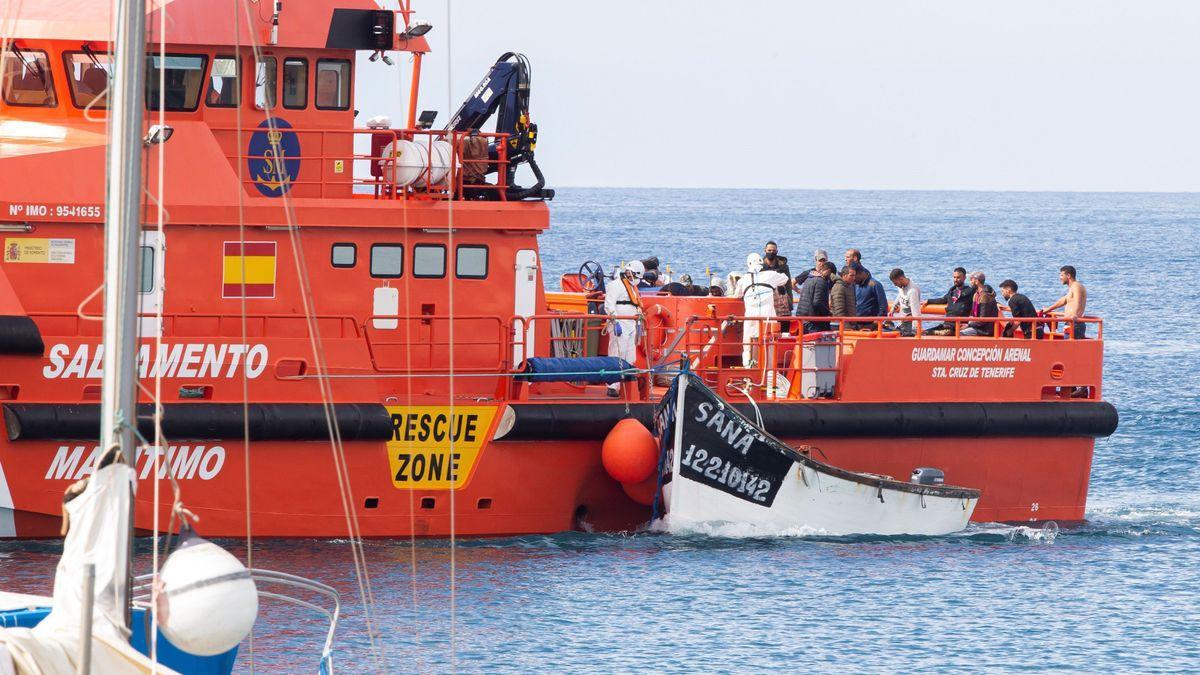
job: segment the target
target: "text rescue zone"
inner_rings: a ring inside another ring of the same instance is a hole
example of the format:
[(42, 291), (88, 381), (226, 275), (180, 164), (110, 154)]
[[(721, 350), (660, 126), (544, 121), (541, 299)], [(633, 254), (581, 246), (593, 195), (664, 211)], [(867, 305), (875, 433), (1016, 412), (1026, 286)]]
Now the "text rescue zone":
[(434, 443), (438, 445), (447, 444), (447, 448), (414, 448), (418, 452), (400, 452), (396, 454), (396, 471), (393, 481), (400, 482), (431, 480), (457, 480), (462, 456), (460, 452), (449, 452), (449, 444), (460, 443), (472, 445), (478, 442), (479, 426), (479, 415), (475, 413), (455, 414), (452, 423), (449, 413), (440, 412), (436, 413), (395, 413), (391, 415), (393, 443)]

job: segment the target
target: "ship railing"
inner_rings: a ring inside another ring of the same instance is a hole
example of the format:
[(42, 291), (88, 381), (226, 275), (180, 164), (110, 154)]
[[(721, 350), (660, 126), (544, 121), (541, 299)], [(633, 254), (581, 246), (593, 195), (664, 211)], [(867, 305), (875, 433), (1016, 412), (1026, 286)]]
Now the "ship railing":
[[(321, 653), (320, 672), (333, 673), (332, 657), (333, 643), (340, 615), (340, 593), (331, 586), (303, 577), (282, 572), (251, 567), (249, 571), (255, 584), (259, 598), (265, 598), (304, 608), (324, 617), (328, 624)], [(134, 606), (151, 611), (153, 574), (143, 574), (133, 577), (132, 597)], [(298, 589), (303, 595), (295, 594)]]
[[(750, 396), (767, 400), (807, 398), (833, 398), (842, 388), (843, 360), (852, 354), (857, 341), (878, 339), (945, 340), (971, 340), (978, 339), (1024, 341), (1025, 337), (1018, 332), (1023, 325), (1043, 324), (1045, 333), (1040, 337), (1032, 334), (1028, 340), (1059, 340), (1071, 338), (1074, 323), (1094, 326), (1095, 330), (1088, 330), (1088, 338), (1103, 339), (1103, 320), (1088, 316), (1070, 322), (1059, 315), (1037, 318), (985, 317), (948, 317), (936, 315), (865, 317), (818, 317), (810, 316), (758, 317), (731, 315), (726, 317), (690, 316), (683, 320), (683, 339), (672, 342), (657, 358), (665, 365), (687, 363), (689, 368), (709, 385), (727, 396)], [(972, 321), (992, 325), (995, 336), (962, 334)], [(805, 322), (829, 325), (829, 330), (803, 333)], [(1013, 337), (1002, 337), (1004, 326), (1010, 323), (1018, 324)], [(902, 334), (899, 329), (904, 324), (910, 324), (912, 334)], [(934, 332), (935, 324), (949, 330)], [(757, 331), (746, 331), (749, 326), (757, 327)]]
[[(238, 152), (225, 154), (232, 164), (247, 163), (240, 183), (254, 196), (265, 188), (267, 196), (278, 196), (286, 192), (299, 197), (330, 198), (367, 197), (380, 200), (424, 200), (477, 199), (501, 201), (507, 200), (508, 134), (414, 129), (370, 128), (341, 129), (308, 127), (277, 127), (274, 131), (261, 128), (243, 129), (215, 125), (212, 129), (219, 138), (232, 134), (232, 145)], [(473, 135), (483, 138), (492, 152), (490, 157), (466, 158), (462, 154), (466, 139)], [(424, 154), (424, 167), (413, 174), (413, 166), (400, 150), (399, 141), (413, 142)], [(262, 132), (268, 140), (262, 153), (239, 152), (250, 145), (250, 139)], [(440, 161), (443, 141), (450, 144), (449, 156), (444, 163)], [(300, 152), (294, 155), (287, 154), (289, 146), (299, 146)], [(483, 176), (482, 181), (466, 182), (469, 176)], [(294, 144), (282, 140), (286, 134), (297, 140)], [(486, 182), (486, 176), (495, 173), (495, 182)]]
[(363, 326), (368, 352), (376, 371), (388, 373), (448, 373), (453, 365), (454, 373), (466, 375), (499, 374), (507, 372), (511, 366), (511, 330), (498, 315), (395, 315), (381, 314), (370, 317)]
[[(512, 316), (509, 332), (511, 339), (509, 351), (514, 355), (514, 369), (520, 369), (522, 359), (532, 356), (548, 356), (560, 358), (580, 358), (597, 356), (607, 351), (608, 330), (611, 330), (607, 315), (581, 312), (553, 312), (545, 314)], [(621, 318), (636, 321), (638, 325), (638, 353), (632, 366), (638, 371), (632, 379), (634, 385), (628, 388), (628, 396), (635, 399), (644, 399), (651, 394), (651, 360), (650, 337), (645, 318), (640, 315)], [(555, 382), (553, 387), (566, 389), (568, 398), (583, 395), (588, 389), (587, 385), (569, 382)], [(542, 336), (547, 336), (549, 351), (544, 350)]]

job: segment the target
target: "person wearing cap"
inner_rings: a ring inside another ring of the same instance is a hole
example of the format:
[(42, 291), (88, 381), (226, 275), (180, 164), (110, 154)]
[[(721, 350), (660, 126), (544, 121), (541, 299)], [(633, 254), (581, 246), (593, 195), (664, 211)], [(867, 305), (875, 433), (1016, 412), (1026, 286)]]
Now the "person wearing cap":
[[(825, 250), (817, 249), (814, 253), (814, 264), (813, 268), (802, 272), (793, 280), (793, 288), (798, 291), (810, 275), (817, 273), (820, 269), (823, 263), (828, 261), (828, 256)], [(836, 273), (836, 265), (835, 267), (835, 275)]]
[[(974, 297), (971, 316), (981, 318), (994, 318), (999, 316), (998, 306), (993, 288), (985, 283), (980, 283), (976, 288), (976, 292)], [(985, 321), (972, 321), (959, 333), (964, 336), (984, 336), (991, 337), (995, 335), (996, 323)]]
[[(824, 261), (818, 265), (815, 273), (810, 274), (797, 292), (796, 311), (796, 316), (805, 317), (826, 317), (831, 316), (831, 310), (829, 305), (831, 285), (830, 280), (836, 273), (836, 268), (832, 262)], [(810, 333), (830, 330), (830, 323), (826, 321), (816, 321), (810, 320), (803, 322), (802, 333)]]
[[(608, 356), (622, 358), (631, 368), (636, 362), (637, 346), (641, 325), (639, 318), (642, 312), (642, 305), (638, 287), (638, 283), (646, 272), (641, 261), (633, 261), (623, 266), (618, 282), (606, 285), (604, 303), (605, 311), (609, 318), (605, 329), (608, 333)], [(620, 396), (620, 381), (608, 384), (607, 396), (616, 398)]]
[(721, 280), (718, 276), (714, 275), (709, 279), (708, 295), (712, 297), (723, 297), (725, 294)]

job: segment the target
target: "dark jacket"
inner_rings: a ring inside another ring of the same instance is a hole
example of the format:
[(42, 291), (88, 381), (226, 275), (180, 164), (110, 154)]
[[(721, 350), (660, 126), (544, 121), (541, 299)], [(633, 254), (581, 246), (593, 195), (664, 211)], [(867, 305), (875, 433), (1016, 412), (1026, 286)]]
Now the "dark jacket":
[(830, 283), (820, 275), (810, 275), (796, 294), (796, 316), (830, 316), (829, 298), (830, 290)]
[[(1015, 293), (1007, 301), (1010, 312), (1013, 318), (1036, 318), (1038, 314), (1034, 305), (1024, 294)], [(1035, 334), (1035, 322), (1020, 322), (1021, 329), (1025, 338), (1032, 339)], [(1003, 337), (1013, 337), (1018, 322), (1009, 322), (1003, 332)], [(1037, 332), (1041, 332), (1041, 327), (1037, 326)]]
[(849, 284), (839, 277), (833, 282), (830, 294), (830, 307), (832, 316), (845, 317), (851, 317), (856, 316), (856, 302), (855, 297), (854, 284)]
[[(777, 315), (787, 315), (791, 314), (791, 310), (793, 298), (793, 292), (790, 283), (779, 287), (776, 292), (787, 298), (786, 311), (784, 311), (782, 300), (776, 300), (776, 305)], [(791, 279), (790, 271), (786, 256), (777, 255), (774, 263), (770, 262), (764, 255), (763, 269), (777, 271), (782, 273)]]
[(887, 314), (888, 305), (885, 292), (880, 284), (874, 278), (869, 277), (861, 283), (855, 283), (856, 315), (861, 317), (874, 316), (883, 316)]
[[(984, 318), (995, 317), (999, 316), (998, 306), (993, 296), (992, 299), (980, 303), (972, 307), (971, 316)], [(970, 322), (968, 326), (976, 329), (981, 335), (994, 336), (996, 326), (996, 322)]]
[(974, 289), (965, 282), (963, 286), (952, 286), (945, 295), (939, 298), (930, 298), (926, 304), (933, 305), (946, 305), (945, 315), (955, 317), (967, 317), (971, 315)]

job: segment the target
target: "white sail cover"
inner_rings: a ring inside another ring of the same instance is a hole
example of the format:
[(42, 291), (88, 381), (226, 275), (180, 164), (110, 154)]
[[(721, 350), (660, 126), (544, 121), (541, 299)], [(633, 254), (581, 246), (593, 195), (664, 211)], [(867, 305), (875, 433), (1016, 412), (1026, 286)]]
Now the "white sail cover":
[[(127, 583), (128, 538), (130, 534), (130, 511), (134, 471), (124, 464), (115, 463), (95, 471), (83, 492), (66, 505), (70, 527), (65, 539), (63, 553), (56, 570), (51, 613), (35, 627), (0, 629), (0, 674), (69, 675), (76, 673), (81, 652), (79, 643), (83, 606), (84, 565), (95, 564), (94, 607), (92, 619), (91, 670), (97, 673), (142, 673), (152, 671), (152, 662), (129, 644), (123, 604)], [(156, 672), (173, 672), (159, 665)]]

